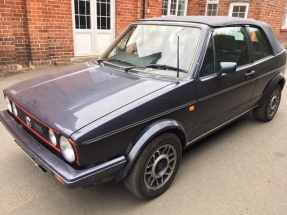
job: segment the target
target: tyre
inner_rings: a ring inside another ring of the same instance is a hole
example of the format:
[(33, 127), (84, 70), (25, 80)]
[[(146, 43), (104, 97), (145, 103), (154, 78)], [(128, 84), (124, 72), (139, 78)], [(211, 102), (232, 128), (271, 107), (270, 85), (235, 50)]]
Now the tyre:
[(160, 135), (151, 141), (143, 150), (139, 155), (132, 167), (127, 177), (123, 181), (126, 188), (139, 198), (146, 199), (151, 199), (157, 197), (165, 192), (168, 188), (172, 182), (178, 170), (182, 156), (182, 152), (181, 143), (179, 139), (175, 134), (171, 133), (165, 133)]
[(276, 113), (278, 109), (280, 103), (281, 97), (281, 90), (282, 90), (280, 85), (276, 85), (275, 89), (272, 92), (266, 101), (262, 106), (258, 107), (253, 110), (253, 114), (255, 118), (255, 119), (266, 122), (272, 120)]

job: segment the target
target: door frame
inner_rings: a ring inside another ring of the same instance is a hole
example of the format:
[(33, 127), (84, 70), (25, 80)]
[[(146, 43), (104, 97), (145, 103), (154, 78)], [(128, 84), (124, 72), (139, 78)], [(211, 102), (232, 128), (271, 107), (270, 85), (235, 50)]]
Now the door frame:
[[(74, 55), (74, 56), (78, 57), (85, 56), (90, 56), (99, 55), (103, 54), (101, 53), (96, 49), (97, 45), (98, 39), (97, 41), (98, 34), (110, 34), (111, 36), (111, 44), (115, 39), (115, 31), (116, 33), (115, 24), (115, 0), (111, 0), (110, 3), (110, 14), (111, 12), (110, 20), (110, 24), (111, 28), (109, 33), (104, 30), (98, 29), (97, 28), (97, 0), (89, 0), (93, 3), (92, 4), (90, 8), (91, 24), (91, 29), (77, 29), (75, 27), (75, 9), (74, 0), (71, 0), (72, 18), (73, 37)], [(91, 49), (91, 53), (89, 53), (77, 54), (76, 49), (76, 34), (86, 33), (88, 31), (86, 30), (90, 30), (92, 35), (92, 39), (91, 43), (92, 45)]]
[[(230, 121), (237, 118), (247, 111), (250, 105), (255, 85), (255, 77), (246, 77), (246, 73), (255, 69), (252, 58), (252, 48), (250, 42), (249, 30), (245, 25), (246, 37), (246, 43), (250, 59), (250, 63), (239, 66), (234, 74), (226, 75), (219, 77), (216, 72), (211, 76), (201, 77), (199, 76), (201, 69), (197, 71), (195, 82), (196, 80), (196, 86), (197, 100), (196, 107), (197, 109), (194, 121), (194, 128), (192, 132), (192, 140), (189, 144), (215, 130)], [(215, 55), (214, 61), (216, 58), (214, 40), (214, 34), (210, 32), (208, 41), (213, 40), (213, 55)], [(239, 80), (238, 77), (241, 77), (241, 82), (230, 85), (233, 80)], [(238, 100), (241, 99), (241, 103), (231, 102), (232, 99)], [(209, 91), (212, 87), (219, 90), (213, 91), (209, 95)], [(236, 97), (244, 92), (245, 98)], [(199, 95), (200, 88), (206, 91), (201, 91), (203, 95)], [(238, 26), (227, 26), (222, 28), (235, 27), (240, 27)], [(221, 90), (216, 86), (222, 86)], [(245, 93), (249, 91), (249, 95)]]

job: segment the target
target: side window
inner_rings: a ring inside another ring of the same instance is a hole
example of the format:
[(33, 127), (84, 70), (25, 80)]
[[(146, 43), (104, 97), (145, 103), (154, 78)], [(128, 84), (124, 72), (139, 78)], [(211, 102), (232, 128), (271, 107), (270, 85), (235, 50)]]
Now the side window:
[(237, 67), (251, 63), (250, 62), (250, 58), (248, 48), (248, 44), (246, 38), (247, 34), (245, 28), (241, 27), (226, 27), (222, 28), (219, 28), (215, 29), (214, 34), (214, 41), (216, 57), (216, 68), (218, 71), (219, 63), (222, 62), (235, 62), (237, 63)]
[(203, 77), (207, 76), (212, 75), (215, 73), (214, 68), (214, 62), (213, 45), (212, 39), (211, 37), (205, 55), (201, 68), (199, 75), (199, 77)]
[(265, 36), (258, 28), (251, 27), (249, 28), (250, 32), (251, 40), (252, 42), (254, 55), (255, 61), (259, 60), (268, 56), (272, 55), (269, 44)]

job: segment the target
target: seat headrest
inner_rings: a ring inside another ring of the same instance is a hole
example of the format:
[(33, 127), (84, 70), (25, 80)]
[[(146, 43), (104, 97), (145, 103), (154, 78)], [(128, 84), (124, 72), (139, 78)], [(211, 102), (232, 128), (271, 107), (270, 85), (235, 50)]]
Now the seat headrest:
[(230, 35), (215, 35), (214, 38), (215, 46), (216, 50), (223, 50), (233, 52), (236, 46), (236, 44), (235, 37)]

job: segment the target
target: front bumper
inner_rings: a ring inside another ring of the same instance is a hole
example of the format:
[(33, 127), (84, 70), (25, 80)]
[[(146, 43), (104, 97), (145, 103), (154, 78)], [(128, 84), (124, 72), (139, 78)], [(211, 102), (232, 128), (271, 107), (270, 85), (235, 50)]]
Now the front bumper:
[(2, 123), (11, 134), (14, 138), (17, 144), (35, 161), (37, 165), (56, 176), (56, 177), (60, 177), (66, 186), (69, 188), (85, 187), (95, 183), (99, 183), (111, 178), (115, 177), (116, 174), (122, 169), (126, 162), (125, 156), (121, 156), (115, 159), (111, 160), (99, 165), (87, 169), (81, 170), (76, 170), (71, 167), (43, 146), (22, 128), (19, 125), (10, 114), (6, 111), (2, 111), (0, 114), (0, 120)]

